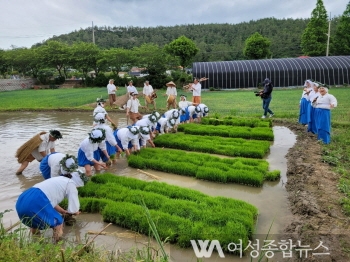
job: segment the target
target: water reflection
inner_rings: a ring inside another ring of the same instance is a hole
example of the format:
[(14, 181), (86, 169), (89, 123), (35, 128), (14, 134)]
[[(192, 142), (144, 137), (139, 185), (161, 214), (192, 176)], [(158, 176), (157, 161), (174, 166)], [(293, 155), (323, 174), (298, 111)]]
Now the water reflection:
[[(92, 114), (80, 112), (17, 112), (15, 113), (0, 113), (0, 156), (4, 164), (0, 177), (2, 182), (0, 186), (0, 211), (7, 209), (13, 209), (18, 196), (21, 192), (42, 180), (37, 160), (30, 163), (23, 176), (16, 176), (15, 173), (19, 165), (14, 157), (16, 149), (37, 133), (54, 129), (60, 130), (63, 135), (63, 139), (57, 140), (56, 151), (76, 155), (80, 142), (86, 137), (92, 126)], [(270, 154), (267, 159), (271, 170), (277, 169), (281, 170), (281, 180), (276, 182), (265, 182), (263, 187), (258, 188), (232, 184), (221, 184), (198, 180), (193, 178), (149, 170), (146, 171), (162, 178), (159, 181), (197, 190), (212, 196), (222, 196), (244, 200), (256, 206), (260, 211), (256, 234), (266, 234), (269, 230), (271, 223), (275, 217), (274, 223), (270, 233), (279, 233), (287, 224), (291, 214), (288, 208), (287, 194), (284, 187), (286, 181), (287, 161), (284, 157), (296, 141), (295, 136), (288, 128), (277, 126), (274, 129), (275, 140), (270, 149)], [(77, 239), (83, 239), (88, 230), (100, 231), (105, 225), (100, 215), (92, 214), (85, 214), (77, 218), (80, 222), (73, 228), (65, 228), (70, 232), (66, 235)], [(108, 171), (119, 175), (133, 177), (145, 180), (151, 180), (151, 178), (135, 169), (129, 168), (125, 158), (120, 158)], [(103, 236), (97, 238), (98, 243), (108, 244), (110, 250), (117, 248), (124, 250), (134, 245), (134, 240), (130, 242), (127, 238), (119, 243), (115, 237)], [(125, 127), (128, 123), (123, 113), (109, 113), (119, 127)], [(17, 214), (13, 211), (4, 215), (5, 227), (18, 221)], [(189, 262), (193, 251), (173, 248), (171, 254), (185, 254)], [(125, 230), (111, 225), (110, 230)]]

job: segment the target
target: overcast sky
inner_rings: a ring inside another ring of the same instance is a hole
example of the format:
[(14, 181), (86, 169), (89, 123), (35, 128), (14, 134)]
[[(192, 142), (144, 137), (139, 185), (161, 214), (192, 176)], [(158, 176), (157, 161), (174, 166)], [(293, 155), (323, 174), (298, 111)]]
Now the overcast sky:
[[(226, 23), (235, 24), (271, 17), (279, 19), (288, 18), (310, 18), (312, 10), (316, 7), (317, 0), (191, 0), (63, 0), (56, 1), (51, 0), (0, 0), (0, 49), (10, 49), (12, 45), (18, 47), (30, 47), (34, 44), (44, 41), (55, 35), (67, 34), (75, 30), (91, 27), (92, 23), (96, 26), (134, 26), (145, 27), (168, 26), (191, 24)], [(332, 17), (341, 15), (345, 10), (349, 0), (323, 0), (326, 10)]]

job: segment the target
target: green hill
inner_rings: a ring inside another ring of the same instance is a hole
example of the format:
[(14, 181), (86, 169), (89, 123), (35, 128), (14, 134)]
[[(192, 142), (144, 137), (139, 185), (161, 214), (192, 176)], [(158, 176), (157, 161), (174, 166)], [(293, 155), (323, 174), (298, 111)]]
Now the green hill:
[[(256, 32), (258, 32), (271, 40), (272, 58), (295, 57), (302, 55), (300, 46), (301, 36), (309, 20), (310, 19), (284, 19), (266, 18), (255, 21), (244, 22), (237, 24), (197, 24), (179, 25), (166, 27), (162, 26), (152, 27), (110, 27), (108, 26), (94, 27), (95, 42), (99, 47), (104, 49), (115, 48), (123, 48), (130, 49), (141, 45), (145, 43), (154, 43), (163, 46), (169, 43), (183, 34), (194, 41), (200, 50), (194, 60), (199, 62), (204, 61), (218, 61), (237, 60), (244, 59), (243, 52), (244, 43), (247, 38)], [(62, 41), (70, 44), (77, 41), (92, 42), (92, 28), (81, 29), (64, 35), (55, 36), (48, 40), (53, 40)], [(336, 19), (332, 22), (336, 24)]]

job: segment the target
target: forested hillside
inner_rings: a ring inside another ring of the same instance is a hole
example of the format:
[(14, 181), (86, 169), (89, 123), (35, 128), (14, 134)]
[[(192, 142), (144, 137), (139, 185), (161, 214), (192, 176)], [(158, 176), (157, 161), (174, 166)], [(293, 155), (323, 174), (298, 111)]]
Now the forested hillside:
[[(193, 61), (221, 61), (245, 59), (243, 52), (245, 41), (248, 37), (257, 32), (271, 40), (271, 46), (272, 58), (296, 57), (302, 55), (300, 44), (301, 42), (301, 36), (309, 20), (310, 19), (284, 19), (266, 18), (261, 20), (239, 23), (241, 24), (198, 24), (180, 25), (168, 27), (163, 26), (142, 28), (143, 27), (94, 27), (95, 42), (99, 47), (104, 49), (115, 48), (124, 48), (128, 49), (139, 46), (144, 43), (155, 43), (162, 47), (182, 35), (192, 39), (200, 50)], [(63, 41), (69, 44), (77, 41), (92, 42), (92, 28), (77, 30), (68, 34), (58, 36), (54, 36), (51, 40)], [(336, 23), (338, 19), (334, 19), (332, 23)]]

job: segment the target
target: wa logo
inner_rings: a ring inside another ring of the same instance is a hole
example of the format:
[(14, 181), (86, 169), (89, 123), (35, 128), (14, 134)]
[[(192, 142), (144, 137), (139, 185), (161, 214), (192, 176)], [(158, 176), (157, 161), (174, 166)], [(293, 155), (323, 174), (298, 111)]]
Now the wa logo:
[[(208, 248), (209, 240), (204, 240), (206, 241), (200, 240), (198, 240), (199, 248), (195, 240), (190, 240), (192, 246), (194, 251), (197, 258), (210, 258), (212, 254), (214, 247), (215, 247), (220, 257), (223, 258), (225, 257), (220, 244), (218, 240), (212, 240)], [(199, 249), (200, 247), (200, 251)]]

